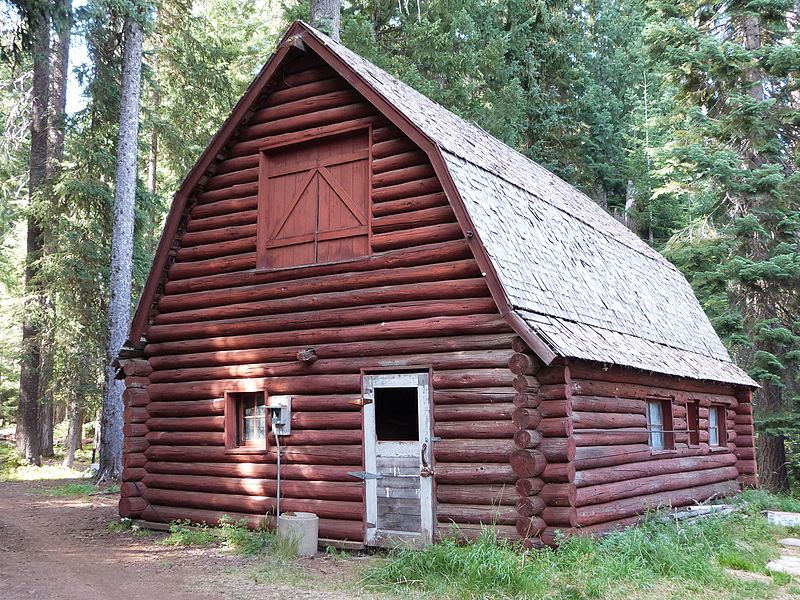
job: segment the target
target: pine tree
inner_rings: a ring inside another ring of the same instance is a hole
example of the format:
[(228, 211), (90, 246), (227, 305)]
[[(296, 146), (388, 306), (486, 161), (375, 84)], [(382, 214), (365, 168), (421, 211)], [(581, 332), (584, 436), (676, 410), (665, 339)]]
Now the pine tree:
[(676, 199), (684, 212), (684, 229), (668, 244), (668, 256), (681, 267), (694, 286), (716, 328), (762, 387), (755, 397), (761, 479), (766, 486), (775, 491), (788, 490), (787, 440), (797, 439), (800, 424), (796, 411), (800, 357), (800, 299), (796, 291), (800, 288), (800, 214), (797, 199), (799, 178), (797, 160), (800, 108), (797, 101), (798, 40), (788, 19), (794, 5), (786, 0), (740, 1), (720, 5), (696, 0), (687, 3), (652, 2), (648, 41), (649, 55), (664, 81), (663, 91), (674, 105), (662, 125), (668, 129), (671, 142), (656, 156), (661, 184), (657, 197)]

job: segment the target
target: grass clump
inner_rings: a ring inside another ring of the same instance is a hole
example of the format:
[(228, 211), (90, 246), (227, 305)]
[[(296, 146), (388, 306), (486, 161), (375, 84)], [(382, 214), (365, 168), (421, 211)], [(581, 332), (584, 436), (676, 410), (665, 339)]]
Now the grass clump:
[(219, 539), (218, 535), (205, 524), (192, 526), (190, 521), (188, 519), (171, 522), (170, 526), (170, 531), (169, 535), (158, 543), (165, 545), (184, 546), (205, 546), (217, 543)]
[(393, 549), (387, 559), (370, 566), (363, 575), (362, 584), (374, 590), (389, 591), (398, 587), (432, 597), (463, 598), (548, 598), (559, 599), (680, 597), (685, 598), (767, 598), (787, 591), (782, 588), (792, 581), (784, 577), (767, 578), (766, 563), (780, 554), (776, 539), (786, 533), (786, 529), (770, 526), (760, 512), (768, 508), (789, 507), (798, 501), (758, 492), (744, 495), (739, 501), (747, 508), (738, 514), (712, 516), (693, 522), (677, 522), (659, 514), (649, 515), (642, 524), (601, 538), (571, 537), (563, 540), (558, 549), (524, 552), (520, 546), (501, 540), (486, 529), (474, 542), (462, 543), (453, 538), (419, 551), (408, 548)]
[(84, 482), (73, 482), (55, 486), (42, 487), (36, 490), (36, 492), (46, 496), (65, 498), (73, 498), (90, 496), (98, 494), (98, 488), (90, 481)]
[(271, 532), (263, 528), (253, 530), (249, 529), (246, 519), (235, 522), (224, 515), (220, 521), (219, 534), (225, 547), (245, 556), (250, 556), (267, 553), (274, 545), (275, 535)]

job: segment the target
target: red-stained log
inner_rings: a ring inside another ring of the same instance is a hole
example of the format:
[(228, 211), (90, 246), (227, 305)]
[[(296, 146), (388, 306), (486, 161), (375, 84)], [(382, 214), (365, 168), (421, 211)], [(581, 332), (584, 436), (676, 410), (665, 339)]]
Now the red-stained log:
[[(406, 284), (416, 285), (427, 282), (436, 282), (480, 276), (480, 271), (474, 261), (461, 259), (433, 264), (418, 264), (390, 266), (386, 261), (363, 262), (361, 269), (353, 268), (346, 272), (329, 269), (322, 272), (308, 267), (304, 276), (294, 273), (297, 269), (277, 275), (269, 271), (271, 277), (253, 275), (244, 280), (248, 283), (243, 285), (241, 276), (234, 278), (239, 282), (233, 287), (212, 289), (182, 293), (172, 292), (159, 301), (160, 313), (183, 311), (183, 315), (168, 317), (164, 314), (159, 315), (155, 323), (180, 322), (191, 322), (207, 314), (191, 310), (213, 307), (219, 307), (209, 314), (215, 318), (244, 316), (241, 310), (231, 313), (229, 307), (244, 303), (249, 303), (286, 298), (297, 302), (298, 298), (315, 294), (338, 292), (345, 293), (334, 298), (342, 305), (342, 300), (349, 298), (357, 300), (356, 290)], [(273, 303), (268, 305), (255, 305), (259, 315), (264, 308), (274, 309), (281, 305)], [(463, 251), (458, 245), (446, 249), (447, 253), (459, 254)], [(226, 275), (213, 280), (217, 284), (230, 276)], [(419, 255), (411, 253), (411, 257), (419, 259)], [(384, 290), (393, 293), (398, 290)]]
[(538, 407), (539, 411), (543, 418), (560, 417), (570, 417), (572, 413), (571, 403), (565, 400), (545, 400), (540, 403)]
[(469, 422), (483, 420), (510, 420), (513, 410), (513, 406), (507, 402), (502, 403), (482, 404), (467, 404), (461, 405), (451, 404), (434, 406), (434, 419), (436, 422), (445, 421), (465, 421)]
[(130, 423), (123, 426), (123, 435), (126, 437), (141, 437), (146, 435), (149, 430), (147, 424), (137, 423)]
[(723, 497), (739, 491), (739, 484), (735, 481), (724, 481), (716, 483), (685, 489), (657, 493), (594, 505), (581, 507), (577, 512), (577, 522), (582, 526), (592, 525), (609, 521), (613, 521), (640, 514), (649, 509), (669, 506), (676, 507), (705, 501), (713, 497)]
[(657, 475), (622, 481), (613, 482), (580, 488), (577, 493), (576, 503), (578, 507), (589, 505), (600, 504), (626, 498), (707, 485), (729, 480), (735, 480), (739, 473), (734, 465), (720, 468), (671, 473), (668, 477)]
[(647, 427), (647, 420), (645, 414), (612, 413), (602, 412), (576, 412), (573, 405), (572, 421), (573, 419), (573, 426), (576, 431), (584, 429), (608, 429), (638, 427)]
[(203, 416), (201, 417), (174, 417), (170, 418), (160, 417), (149, 418), (146, 425), (150, 431), (189, 431), (200, 432), (204, 431), (219, 432), (224, 431), (224, 416)]
[(128, 359), (120, 362), (126, 376), (148, 377), (153, 370), (148, 361), (143, 359)]
[(486, 524), (448, 523), (437, 528), (437, 540), (455, 538), (459, 540), (473, 540), (483, 535), (485, 531), (489, 531), (499, 539), (503, 539), (511, 541), (515, 541), (519, 540), (519, 536), (515, 527), (508, 525)]
[[(145, 453), (149, 461), (206, 462), (248, 462), (252, 463), (267, 462), (271, 463), (276, 462), (275, 448), (270, 448), (269, 452), (262, 454), (239, 454), (227, 452), (224, 447), (212, 446), (150, 446)], [(312, 446), (283, 446), (281, 451), (283, 464), (299, 463), (303, 464), (336, 465), (345, 465), (360, 466), (362, 461), (362, 450), (360, 445), (337, 445), (323, 448)]]
[[(632, 381), (636, 385), (661, 388), (665, 390), (696, 392), (702, 395), (703, 393), (720, 394), (733, 396), (735, 392), (734, 386), (717, 383), (704, 382), (693, 380), (677, 378), (672, 376), (651, 374), (624, 367), (617, 367), (597, 366), (590, 363), (578, 362), (570, 366), (571, 375), (573, 379), (595, 380), (602, 382), (616, 382), (630, 385)], [(654, 395), (663, 395), (659, 392)]]
[(532, 408), (520, 408), (513, 409), (512, 419), (515, 426), (520, 429), (537, 429), (542, 419), (539, 410)]
[(438, 503), (436, 512), (439, 523), (460, 523), (514, 525), (519, 516), (515, 506), (498, 506), (476, 505), (452, 504)]
[(735, 397), (719, 393), (699, 392), (689, 392), (676, 389), (679, 385), (678, 381), (669, 385), (674, 387), (662, 387), (628, 383), (578, 379), (573, 371), (573, 379), (570, 385), (573, 395), (614, 397), (644, 400), (651, 396), (672, 397), (675, 402), (681, 403), (687, 400), (698, 400), (702, 404), (713, 403), (722, 403), (734, 408), (738, 403)]
[(142, 468), (124, 468), (122, 475), (122, 482), (136, 482), (142, 480), (146, 475), (146, 469)]
[(435, 176), (434, 170), (430, 164), (420, 164), (422, 165), (409, 166), (388, 171), (378, 174), (374, 174), (371, 179), (373, 187), (373, 194), (380, 189), (408, 182), (416, 181)]
[(574, 484), (566, 483), (547, 483), (539, 493), (539, 497), (549, 506), (564, 507), (574, 506), (577, 498), (577, 490)]
[(514, 400), (513, 401), (515, 406), (521, 408), (535, 408), (539, 406), (541, 400), (535, 392), (525, 392), (521, 393), (517, 392), (514, 396)]
[(435, 466), (435, 479), (437, 484), (514, 484), (517, 479), (517, 475), (507, 460), (502, 463), (489, 464), (448, 463), (438, 462)]
[(516, 450), (511, 455), (509, 461), (512, 468), (519, 478), (528, 478), (537, 477), (543, 473), (547, 464), (545, 456), (540, 452), (536, 450)]
[[(492, 403), (506, 403), (511, 402), (514, 396), (514, 392), (512, 388), (499, 387), (495, 388), (463, 388), (451, 390), (447, 390), (437, 389), (433, 391), (433, 396), (435, 408), (441, 405), (477, 404)], [(434, 343), (438, 340), (429, 340)], [(428, 340), (421, 340), (426, 343)]]
[(132, 468), (136, 468), (143, 467), (147, 464), (147, 460), (146, 456), (142, 453), (127, 453), (123, 455), (122, 461), (124, 469)]
[[(377, 339), (418, 338), (444, 336), (454, 336), (483, 333), (495, 334), (510, 331), (510, 326), (500, 317), (488, 314), (478, 315), (445, 316), (403, 321), (397, 321), (344, 328), (327, 328), (308, 331), (276, 332), (243, 336), (221, 337), (202, 340), (194, 340), (148, 345), (145, 350), (150, 355), (178, 354), (243, 349), (284, 345), (306, 345), (353, 342), (368, 339)], [(151, 399), (156, 400), (150, 387)]]
[(626, 398), (612, 398), (600, 396), (584, 396), (572, 395), (572, 407), (574, 411), (589, 412), (624, 413), (645, 414), (646, 410), (646, 401), (642, 400)]
[(569, 385), (571, 381), (570, 371), (569, 367), (556, 365), (541, 369), (536, 375), (541, 385), (565, 384)]
[(536, 357), (532, 355), (523, 353), (516, 353), (509, 359), (509, 369), (516, 375), (534, 375), (541, 369), (542, 365), (541, 361)]
[(571, 419), (568, 417), (555, 417), (553, 418), (541, 419), (538, 424), (537, 429), (544, 437), (568, 437), (572, 435), (573, 431)]
[(379, 159), (372, 160), (372, 171), (374, 175), (394, 170), (416, 165), (425, 164), (429, 162), (427, 156), (422, 150), (412, 150), (414, 151), (403, 152), (395, 154)]
[[(164, 474), (149, 474), (143, 477), (143, 483), (149, 488), (154, 488), (242, 495), (263, 496), (276, 496), (277, 482), (273, 479), (261, 479), (229, 477)], [(281, 482), (281, 492), (282, 498), (343, 500), (361, 502), (363, 494), (363, 483), (355, 481), (351, 482), (302, 481), (288, 479)]]
[(150, 416), (148, 413), (146, 408), (126, 408), (123, 414), (126, 423), (145, 423)]
[[(574, 437), (577, 447), (619, 445), (644, 444), (648, 443), (649, 437), (649, 433), (645, 427), (637, 428), (624, 428), (600, 430), (594, 430), (576, 429), (574, 433)], [(681, 441), (681, 435), (676, 433), (676, 441)]]
[(434, 177), (420, 179), (372, 190), (372, 198), (374, 202), (378, 203), (438, 192), (442, 189), (438, 178)]
[(147, 434), (146, 439), (148, 443), (155, 445), (198, 446), (221, 446), (225, 444), (223, 432), (201, 431), (154, 431)]
[(516, 449), (512, 440), (452, 439), (443, 439), (434, 443), (433, 450), (436, 461), (451, 462), (497, 463), (507, 462), (511, 453)]
[(351, 393), (360, 391), (361, 386), (360, 375), (320, 375), (304, 377), (279, 377), (223, 380), (152, 384), (149, 389), (152, 400), (185, 400), (223, 397), (225, 392), (249, 392), (266, 390), (271, 394), (297, 393), (301, 394), (320, 393)]
[(449, 422), (436, 422), (434, 425), (434, 434), (444, 439), (474, 438), (481, 439), (507, 439), (513, 437), (516, 429), (511, 420), (504, 420), (502, 421), (479, 421), (465, 422), (461, 421)]
[(524, 429), (519, 429), (514, 435), (514, 442), (518, 448), (536, 448), (542, 441), (542, 434), (536, 430)]
[(522, 478), (517, 480), (515, 485), (518, 495), (525, 497), (540, 494), (545, 484), (543, 480), (539, 478)]
[[(266, 270), (249, 272), (244, 276), (240, 273), (218, 273), (181, 281), (168, 281), (165, 287), (166, 294), (184, 294), (215, 290), (225, 290), (236, 287), (258, 285), (295, 280), (300, 276), (304, 279), (325, 276), (367, 272), (379, 270), (391, 270), (460, 260), (472, 257), (465, 239), (440, 243), (426, 244), (418, 247), (384, 253), (377, 253), (364, 258), (339, 264), (311, 265), (299, 269), (283, 270)], [(173, 266), (170, 273), (182, 266), (180, 263)]]
[(539, 536), (546, 526), (545, 521), (539, 517), (530, 517), (528, 518), (521, 518), (517, 519), (515, 526), (517, 533), (524, 538), (530, 538)]
[(223, 415), (225, 403), (221, 397), (216, 399), (203, 399), (187, 401), (165, 401), (151, 402), (147, 408), (148, 413), (154, 417), (202, 417), (218, 415)]
[(126, 437), (123, 441), (123, 453), (143, 453), (149, 448), (149, 442), (144, 437)]
[(118, 511), (121, 517), (126, 518), (136, 518), (140, 516), (147, 507), (148, 505), (147, 501), (141, 497), (121, 497), (118, 504)]
[(123, 398), (124, 406), (133, 408), (140, 407), (146, 407), (150, 402), (149, 394), (147, 393), (146, 388), (126, 388), (123, 393)]
[(574, 481), (575, 475), (576, 473), (574, 463), (553, 463), (547, 464), (540, 476), (546, 483), (570, 483)]
[(521, 517), (528, 517), (539, 516), (545, 508), (545, 501), (538, 496), (530, 496), (528, 497), (524, 497), (519, 499), (516, 504), (517, 511)]
[(515, 505), (520, 496), (514, 486), (509, 484), (483, 484), (461, 485), (439, 484), (436, 488), (436, 494), (438, 502), (451, 504), (496, 505)]
[[(148, 487), (143, 491), (143, 495), (151, 504), (225, 511), (244, 512), (267, 514), (275, 511), (275, 497), (211, 493), (182, 490), (169, 490)], [(322, 518), (353, 520), (361, 519), (363, 507), (362, 502), (281, 498), (281, 508), (285, 511), (313, 512)]]
[[(147, 462), (147, 473), (154, 473), (182, 475), (196, 475), (210, 477), (237, 477), (255, 479), (277, 479), (277, 464), (248, 463), (170, 462)], [(281, 466), (281, 479), (292, 480), (346, 482), (358, 482), (357, 478), (347, 473), (354, 472), (353, 466), (331, 465), (313, 465), (291, 464)]]
[(425, 210), (438, 207), (449, 207), (446, 195), (442, 192), (428, 194), (395, 200), (373, 205), (373, 215), (376, 219), (382, 217), (415, 211)]
[(444, 223), (415, 228), (372, 235), (371, 244), (373, 251), (380, 252), (420, 245), (425, 243), (444, 242), (463, 238), (463, 233), (458, 223)]
[(377, 217), (373, 219), (372, 231), (376, 234), (386, 233), (396, 231), (419, 227), (436, 225), (446, 223), (451, 223), (455, 221), (455, 216), (450, 206), (444, 206), (403, 213), (399, 213), (384, 217)]
[(543, 438), (539, 444), (537, 449), (544, 455), (548, 463), (565, 463), (574, 460), (576, 452), (576, 444), (574, 438)]
[(548, 526), (575, 527), (578, 523), (578, 512), (574, 507), (548, 506), (542, 511), (541, 516)]

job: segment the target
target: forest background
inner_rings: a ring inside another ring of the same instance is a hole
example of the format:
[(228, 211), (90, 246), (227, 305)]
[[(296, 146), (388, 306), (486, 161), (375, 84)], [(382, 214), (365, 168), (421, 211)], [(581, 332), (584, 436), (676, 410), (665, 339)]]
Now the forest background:
[[(686, 275), (733, 357), (763, 386), (754, 396), (761, 481), (775, 492), (800, 488), (800, 79), (800, 1), (786, 0), (346, 0), (342, 8), (341, 39), (346, 45), (574, 184), (668, 258)], [(0, 0), (0, 366), (0, 427), (15, 422), (20, 391), (20, 365), (32, 357), (22, 339), (23, 320), (36, 339), (41, 453), (52, 456), (54, 439), (67, 445), (67, 463), (76, 448), (58, 437), (79, 440), (83, 424), (97, 421), (103, 394), (110, 251), (123, 58), (123, 29), (126, 16), (137, 9), (144, 32), (138, 178), (134, 230), (133, 303), (138, 300), (173, 192), (274, 48), (279, 35), (292, 20), (308, 16), (308, 2), (269, 0)], [(32, 195), (30, 161), (37, 151), (30, 136), (37, 122), (34, 63), (49, 69), (50, 103), (47, 135), (55, 151)], [(39, 62), (23, 12), (47, 12), (48, 59)], [(32, 227), (41, 234), (41, 249), (26, 262), (26, 237)]]

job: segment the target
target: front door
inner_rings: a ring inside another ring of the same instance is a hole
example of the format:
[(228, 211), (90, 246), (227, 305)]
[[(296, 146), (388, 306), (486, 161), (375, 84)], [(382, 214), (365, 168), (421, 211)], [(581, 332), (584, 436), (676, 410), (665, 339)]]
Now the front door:
[(431, 543), (433, 535), (433, 516), (431, 426), (428, 374), (378, 374), (364, 376), (364, 397), (368, 402), (364, 407), (364, 435), (366, 482), (366, 543), (373, 546), (390, 545), (400, 541), (420, 545)]

